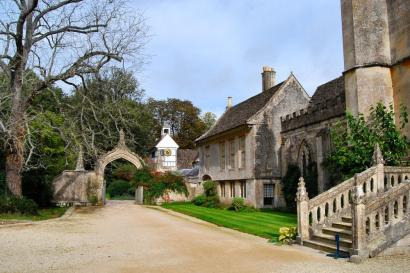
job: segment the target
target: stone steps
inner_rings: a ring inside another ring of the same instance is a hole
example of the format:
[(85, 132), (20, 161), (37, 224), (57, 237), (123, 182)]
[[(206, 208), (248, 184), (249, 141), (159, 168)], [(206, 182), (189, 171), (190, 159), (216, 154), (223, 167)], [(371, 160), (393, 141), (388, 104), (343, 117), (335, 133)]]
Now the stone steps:
[[(328, 244), (330, 245), (334, 245), (336, 244), (335, 240), (335, 236), (324, 234), (317, 234), (319, 235), (314, 235), (312, 238), (313, 241), (315, 241)], [(341, 247), (352, 248), (352, 240), (347, 238), (341, 238), (339, 239), (340, 245)]]
[(330, 228), (323, 228), (322, 231), (323, 234), (331, 235), (336, 236), (334, 235), (339, 234), (341, 239), (342, 238), (351, 239), (352, 237), (352, 232), (344, 229), (338, 228), (328, 227)]
[(352, 223), (343, 222), (343, 221), (341, 222), (334, 222), (332, 223), (332, 227), (342, 229), (349, 231), (351, 231), (352, 227)]
[[(303, 245), (308, 247), (322, 251), (328, 253), (335, 254), (336, 252), (336, 244), (330, 244), (313, 240), (304, 240), (303, 243)], [(349, 255), (349, 248), (340, 246), (342, 247), (339, 248), (340, 254), (343, 257), (348, 257)]]
[(337, 253), (336, 252), (336, 244), (335, 237), (338, 233), (340, 240), (339, 239), (340, 244), (339, 247), (340, 255), (343, 257), (349, 257), (349, 251), (352, 247), (352, 218), (348, 215), (341, 218), (341, 221), (337, 221), (332, 223), (331, 227), (324, 227), (321, 234), (315, 234), (308, 240), (303, 241), (303, 245), (309, 247), (326, 252), (333, 254)]

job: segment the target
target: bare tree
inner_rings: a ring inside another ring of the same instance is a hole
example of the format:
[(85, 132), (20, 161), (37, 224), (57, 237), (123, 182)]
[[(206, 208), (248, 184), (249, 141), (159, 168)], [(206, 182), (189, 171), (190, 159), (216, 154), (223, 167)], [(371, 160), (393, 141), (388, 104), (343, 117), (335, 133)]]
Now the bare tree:
[[(28, 138), (27, 123), (30, 117), (27, 110), (33, 102), (34, 98), (39, 95), (47, 88), (58, 82), (62, 82), (74, 86), (81, 83), (88, 74), (95, 74), (112, 61), (122, 62), (126, 56), (137, 57), (144, 45), (146, 34), (146, 29), (143, 16), (139, 13), (131, 15), (125, 2), (121, 0), (1, 0), (0, 5), (0, 70), (5, 76), (8, 84), (6, 90), (0, 90), (0, 107), (9, 107), (0, 118), (0, 133), (5, 141), (6, 161), (6, 182), (11, 193), (15, 195), (21, 195), (21, 173), (25, 160), (25, 144)], [(37, 77), (36, 81), (28, 82), (27, 72), (35, 73)]]

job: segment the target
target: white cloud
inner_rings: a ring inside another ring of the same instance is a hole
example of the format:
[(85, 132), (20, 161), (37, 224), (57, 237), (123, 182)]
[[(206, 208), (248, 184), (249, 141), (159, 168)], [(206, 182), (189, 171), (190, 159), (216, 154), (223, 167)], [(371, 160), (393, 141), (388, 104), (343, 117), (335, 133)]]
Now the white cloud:
[(151, 26), (153, 38), (147, 47), (147, 53), (153, 56), (149, 63), (138, 77), (148, 95), (158, 98), (177, 97), (191, 100), (202, 109), (220, 114), (225, 110), (226, 96), (233, 96), (236, 104), (261, 90), (260, 73), (263, 65), (272, 65), (277, 72), (278, 81), (284, 80), (292, 70), (311, 94), (317, 86), (340, 75), (343, 68), (340, 9), (339, 0), (274, 0), (246, 0), (240, 1), (182, 0), (132, 1), (135, 7), (144, 10), (147, 17), (147, 23)]

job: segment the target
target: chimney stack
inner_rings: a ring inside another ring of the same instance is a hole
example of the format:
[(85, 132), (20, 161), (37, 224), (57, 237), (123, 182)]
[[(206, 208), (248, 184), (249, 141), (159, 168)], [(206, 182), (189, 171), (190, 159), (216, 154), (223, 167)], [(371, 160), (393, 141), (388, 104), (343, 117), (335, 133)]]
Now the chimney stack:
[(231, 108), (233, 106), (232, 101), (232, 97), (228, 97), (227, 104), (226, 110), (227, 108), (227, 110)]
[(268, 66), (264, 66), (263, 68), (262, 77), (262, 91), (265, 91), (269, 89), (274, 86), (275, 86), (275, 79), (276, 73), (273, 68), (272, 68)]

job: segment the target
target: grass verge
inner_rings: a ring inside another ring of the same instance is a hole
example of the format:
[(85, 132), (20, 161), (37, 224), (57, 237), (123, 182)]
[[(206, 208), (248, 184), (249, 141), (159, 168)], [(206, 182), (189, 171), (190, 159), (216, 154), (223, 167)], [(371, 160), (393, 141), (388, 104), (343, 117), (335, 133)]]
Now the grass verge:
[(9, 222), (26, 221), (39, 221), (51, 219), (60, 217), (65, 213), (68, 208), (66, 207), (62, 208), (58, 207), (53, 207), (51, 208), (39, 209), (39, 214), (37, 215), (33, 215), (11, 214), (0, 214), (0, 222), (5, 222), (5, 223)]
[(271, 211), (266, 210), (262, 211), (240, 212), (230, 211), (226, 209), (210, 208), (197, 206), (191, 203), (168, 203), (162, 205), (162, 207), (197, 218), (221, 226), (269, 239), (276, 243), (279, 236), (279, 227), (285, 227), (296, 226), (297, 222), (296, 218), (296, 214), (283, 212)]

